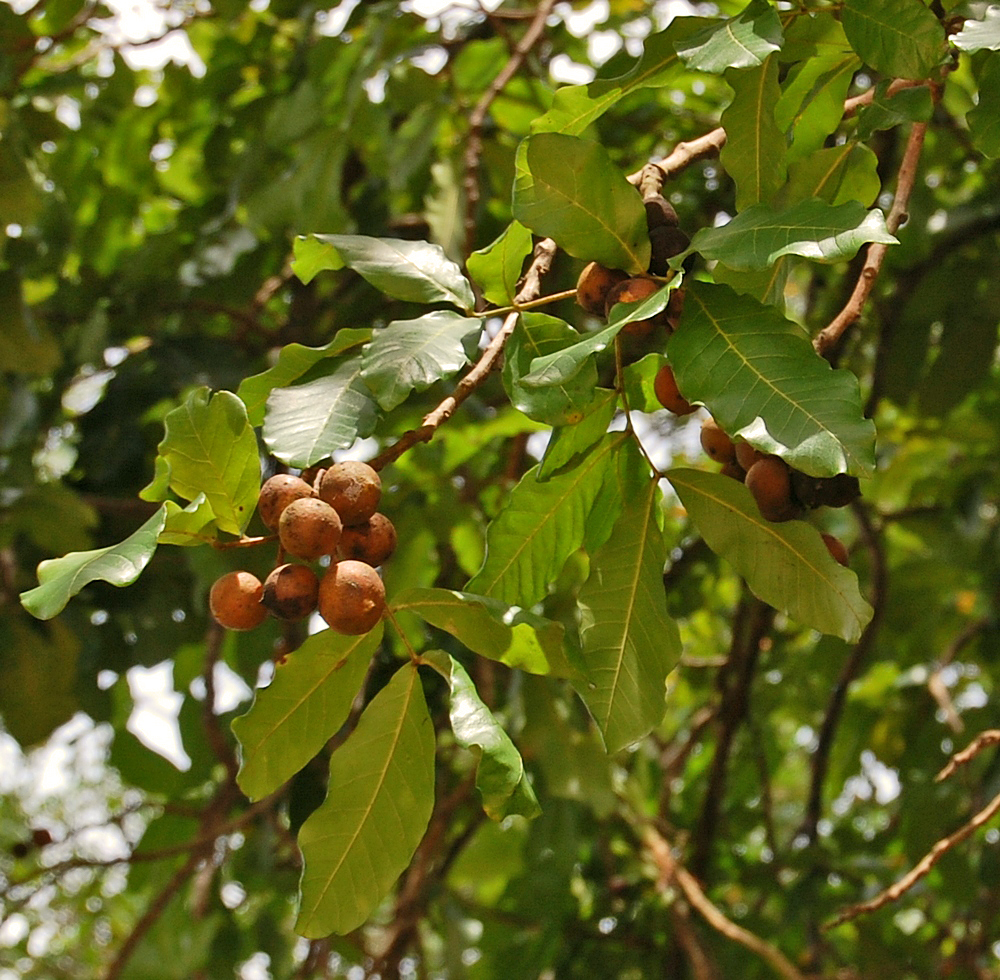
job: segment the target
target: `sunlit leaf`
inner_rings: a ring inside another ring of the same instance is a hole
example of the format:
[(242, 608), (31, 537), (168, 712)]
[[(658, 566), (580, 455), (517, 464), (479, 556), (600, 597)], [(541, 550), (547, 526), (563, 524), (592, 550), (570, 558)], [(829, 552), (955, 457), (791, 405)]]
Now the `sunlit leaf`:
[(880, 0), (876, 3), (866, 0), (845, 0), (842, 13), (843, 28), (854, 49), (865, 63), (891, 77), (922, 79), (927, 77), (941, 64), (946, 52), (946, 38), (944, 29), (937, 17), (921, 0)]
[(782, 28), (777, 12), (766, 0), (751, 0), (750, 4), (738, 15), (704, 28), (676, 45), (678, 53), (689, 70), (720, 73), (729, 68), (751, 68), (761, 65), (770, 53), (781, 48), (782, 40)]
[(469, 273), (482, 290), (483, 296), (490, 302), (498, 306), (511, 304), (516, 293), (516, 287), (525, 259), (532, 251), (532, 233), (518, 221), (512, 221), (496, 240), (485, 248), (474, 252), (469, 256), (467, 264)]

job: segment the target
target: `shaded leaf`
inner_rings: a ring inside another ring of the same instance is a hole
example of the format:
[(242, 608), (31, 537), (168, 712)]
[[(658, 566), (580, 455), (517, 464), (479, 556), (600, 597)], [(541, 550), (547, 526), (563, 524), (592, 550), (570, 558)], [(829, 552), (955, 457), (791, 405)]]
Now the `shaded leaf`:
[(434, 311), (414, 320), (393, 321), (384, 328), (376, 330), (363, 352), (361, 374), (383, 409), (390, 410), (403, 402), (412, 390), (421, 391), (462, 368), (469, 360), (469, 351), (481, 333), (483, 320), (461, 316), (451, 311)]
[(362, 356), (356, 356), (341, 363), (329, 375), (301, 385), (273, 389), (268, 397), (263, 429), (264, 442), (275, 456), (290, 465), (305, 468), (330, 455), (334, 450), (349, 447), (359, 437), (370, 435), (376, 425), (377, 409), (370, 391), (361, 378)]
[(415, 666), (402, 666), (364, 711), (355, 731), (331, 757), (327, 799), (303, 824), (297, 836), (304, 863), (300, 887), (300, 906), (295, 928), (302, 937), (315, 938), (348, 933), (365, 922), (411, 860), (429, 822), (434, 800), (434, 731)]
[[(582, 453), (588, 450), (606, 433), (617, 408), (618, 394), (614, 390), (596, 389), (596, 398), (582, 418), (553, 429), (538, 471), (538, 480), (543, 481)], [(642, 410), (641, 406), (634, 406)]]
[(932, 11), (920, 0), (880, 0), (876, 3), (866, 0), (845, 0), (842, 12), (842, 23), (845, 34), (862, 61), (886, 75), (910, 79), (925, 79), (941, 64), (946, 52), (946, 38), (944, 29)]
[(665, 474), (710, 548), (728, 561), (756, 596), (805, 626), (855, 643), (872, 615), (872, 609), (859, 593), (856, 575), (833, 560), (815, 527), (798, 520), (777, 524), (762, 519), (753, 498), (744, 485), (720, 474), (678, 467)]
[(614, 452), (626, 438), (621, 432), (608, 435), (574, 466), (544, 482), (537, 481), (537, 467), (531, 469), (511, 491), (506, 507), (490, 524), (487, 531), (487, 552), (483, 567), (468, 584), (467, 591), (500, 599), (511, 604), (529, 607), (544, 597), (570, 554), (579, 548), (584, 540), (588, 516), (606, 478), (613, 470)]
[(60, 558), (43, 561), (38, 566), (39, 586), (21, 594), (20, 599), (24, 608), (38, 619), (51, 619), (65, 607), (70, 598), (91, 582), (101, 580), (119, 587), (133, 583), (145, 568), (156, 549), (158, 537), (164, 527), (167, 511), (164, 504), (138, 529), (121, 543), (103, 548), (80, 552), (72, 552)]
[(983, 154), (991, 159), (1000, 158), (1000, 55), (992, 54), (983, 56), (984, 60), (979, 72), (979, 103), (965, 115), (973, 144)]
[[(0, 371), (33, 376), (44, 376), (52, 373), (58, 365), (62, 357), (58, 342), (44, 325), (36, 320), (31, 310), (23, 302), (20, 278), (13, 270), (0, 271)], [(0, 187), (4, 185), (3, 163), (4, 145), (0, 144)], [(4, 211), (2, 199), (6, 191), (0, 189), (0, 216)], [(8, 185), (6, 190), (13, 194), (13, 188)], [(9, 218), (3, 224), (15, 219)]]
[(306, 284), (321, 271), (350, 267), (378, 289), (392, 297), (415, 302), (449, 302), (466, 311), (471, 311), (476, 303), (472, 288), (456, 263), (449, 259), (440, 246), (426, 242), (364, 236), (317, 234), (295, 238), (293, 271)]
[(254, 512), (260, 485), (260, 463), (256, 437), (241, 400), (229, 391), (212, 392), (204, 387), (193, 392), (183, 405), (167, 414), (164, 420), (165, 435), (158, 447), (158, 454), (169, 464), (169, 487), (189, 502), (204, 494), (212, 510), (219, 528), (230, 533), (242, 534)]
[(445, 589), (413, 588), (399, 595), (392, 603), (393, 612), (413, 612), (432, 625), (451, 634), (471, 651), (487, 658), (530, 673), (569, 676), (574, 672), (565, 655), (562, 625), (515, 606), (487, 597)]
[(933, 100), (928, 85), (902, 89), (891, 95), (887, 93), (892, 80), (884, 79), (877, 84), (872, 102), (860, 111), (858, 119), (857, 138), (863, 141), (869, 139), (875, 131), (889, 129), (904, 123), (917, 121), (926, 122), (930, 120), (933, 112)]
[(165, 502), (167, 514), (163, 529), (158, 536), (158, 543), (186, 546), (201, 544), (216, 540), (216, 527), (215, 516), (207, 499), (204, 494), (199, 494), (190, 504), (183, 508), (175, 502), (169, 500)]
[(476, 775), (476, 786), (482, 796), (484, 812), (495, 821), (514, 814), (530, 818), (541, 812), (538, 801), (525, 772), (522, 758), (507, 734), (489, 709), (483, 702), (466, 670), (452, 657), (440, 651), (431, 651), (423, 654), (420, 659), (434, 668), (447, 681), (450, 690), (449, 715), (453, 733), (458, 743), (469, 749), (478, 750), (479, 758)]
[(645, 271), (649, 263), (650, 249), (644, 208), (640, 196), (600, 144), (561, 134), (543, 133), (526, 138), (518, 148), (513, 199), (513, 214), (520, 222), (537, 234), (553, 238), (570, 255), (633, 272)]
[(532, 252), (532, 236), (530, 231), (517, 221), (512, 221), (496, 240), (484, 249), (477, 250), (470, 255), (467, 262), (469, 274), (481, 288), (484, 297), (490, 302), (498, 306), (505, 306), (512, 302), (516, 293), (516, 285), (520, 277), (525, 258)]
[(878, 160), (873, 151), (865, 145), (851, 141), (838, 146), (818, 150), (790, 165), (787, 183), (777, 198), (782, 205), (815, 196), (833, 206), (854, 200), (867, 207), (875, 200), (881, 188), (881, 182), (877, 170)]
[(740, 14), (704, 28), (675, 45), (677, 52), (689, 70), (719, 74), (729, 68), (751, 68), (761, 65), (770, 53), (780, 49), (783, 40), (781, 24), (777, 13), (766, 0), (753, 0)]
[(831, 262), (853, 256), (863, 243), (899, 244), (887, 230), (883, 213), (879, 210), (868, 211), (858, 202), (850, 201), (834, 206), (814, 198), (777, 211), (765, 204), (754, 205), (720, 228), (703, 228), (694, 235), (689, 251), (698, 251), (705, 259), (715, 259), (734, 269), (761, 269), (769, 267), (783, 255), (798, 255), (818, 261)]
[(600, 728), (609, 754), (617, 751), (648, 734), (664, 718), (666, 677), (680, 659), (681, 645), (678, 627), (667, 614), (663, 575), (667, 551), (656, 520), (661, 496), (657, 481), (648, 480), (644, 493), (625, 500), (623, 512), (607, 542), (592, 556), (590, 576), (580, 591), (582, 659), (585, 679), (576, 686)]
[(343, 636), (328, 628), (308, 637), (299, 648), (278, 661), (271, 684), (256, 691), (253, 703), (247, 712), (233, 720), (232, 729), (240, 744), (240, 768), (237, 778), (238, 785), (251, 800), (258, 800), (277, 789), (315, 756), (346, 721), (372, 657), (381, 642), (383, 628), (381, 623), (363, 636)]

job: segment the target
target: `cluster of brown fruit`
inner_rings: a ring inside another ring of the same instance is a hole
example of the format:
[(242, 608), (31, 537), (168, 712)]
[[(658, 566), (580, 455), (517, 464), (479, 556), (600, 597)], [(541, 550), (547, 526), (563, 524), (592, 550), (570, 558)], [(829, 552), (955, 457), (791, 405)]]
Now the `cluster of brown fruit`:
[[(211, 613), (223, 628), (247, 631), (258, 626), (270, 615), (285, 621), (299, 621), (317, 610), (330, 627), (341, 634), (358, 635), (370, 631), (383, 616), (386, 592), (377, 569), (396, 550), (396, 531), (391, 521), (377, 510), (381, 497), (381, 479), (370, 465), (354, 461), (336, 463), (318, 473), (314, 485), (295, 475), (274, 475), (263, 484), (258, 499), (258, 512), (264, 524), (278, 535), (281, 547), (279, 563), (263, 582), (248, 571), (232, 571), (214, 582), (209, 597)], [(328, 555), (332, 560), (321, 579), (310, 565), (282, 561), (285, 554), (309, 563)]]

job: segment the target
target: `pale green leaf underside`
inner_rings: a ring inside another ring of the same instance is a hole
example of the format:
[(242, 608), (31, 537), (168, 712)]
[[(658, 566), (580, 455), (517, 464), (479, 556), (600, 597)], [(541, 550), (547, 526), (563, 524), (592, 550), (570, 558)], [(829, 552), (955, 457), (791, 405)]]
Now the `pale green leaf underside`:
[(751, 68), (760, 65), (771, 52), (780, 49), (783, 40), (781, 24), (777, 12), (764, 0), (754, 0), (738, 15), (704, 28), (676, 45), (678, 53), (689, 70), (719, 74), (729, 68)]
[(856, 574), (838, 564), (831, 556), (816, 529), (800, 520), (774, 524), (762, 518), (749, 491), (741, 484), (721, 474), (683, 468), (669, 470), (666, 475), (709, 547), (728, 561), (756, 596), (789, 616), (800, 624), (854, 643), (872, 617), (872, 609), (859, 592)]
[(973, 52), (985, 49), (995, 51), (1000, 50), (1000, 5), (993, 4), (985, 9), (983, 19), (979, 20), (969, 19), (965, 21), (961, 31), (954, 35), (951, 39), (952, 43), (960, 49), (969, 52)]
[(162, 532), (168, 509), (163, 505), (139, 528), (119, 544), (82, 552), (73, 552), (62, 557), (41, 562), (38, 567), (39, 586), (20, 594), (22, 606), (32, 615), (41, 620), (51, 619), (63, 610), (70, 599), (89, 583), (100, 579), (118, 587), (129, 585), (136, 580), (148, 563), (156, 549), (158, 536)]
[(185, 546), (190, 546), (212, 542), (217, 538), (215, 516), (204, 494), (200, 494), (189, 504), (183, 508), (172, 500), (166, 501), (167, 514), (164, 526), (158, 538), (158, 543)]
[(308, 817), (297, 837), (304, 861), (296, 932), (307, 938), (322, 938), (332, 933), (346, 934), (365, 922), (409, 863), (427, 827), (433, 806), (435, 740), (432, 720), (429, 715), (416, 668), (408, 664), (400, 668), (366, 708), (355, 731), (331, 756), (328, 793), (325, 802)]
[(741, 436), (763, 451), (779, 455), (801, 471), (817, 476), (831, 476), (844, 472), (860, 476), (870, 474), (874, 465), (874, 423), (864, 418), (858, 379), (848, 370), (835, 370), (817, 354), (803, 333), (774, 309), (720, 284), (694, 283), (688, 290), (682, 326), (669, 340), (666, 349), (681, 391), (688, 399), (703, 403), (727, 433)]
[(239, 786), (251, 800), (257, 800), (276, 790), (315, 756), (344, 723), (360, 687), (371, 658), (381, 641), (382, 623), (363, 636), (343, 636), (327, 629), (309, 636), (300, 647), (276, 665), (272, 683), (256, 692), (253, 704), (245, 714), (233, 720), (232, 728), (240, 744), (241, 765), (237, 779)]
[(520, 754), (493, 714), (480, 698), (469, 675), (459, 662), (441, 650), (423, 653), (422, 659), (440, 673), (448, 683), (450, 691), (449, 717), (456, 740), (465, 747), (478, 752), (480, 756), (476, 774), (476, 785), (481, 795), (484, 810), (491, 819), (500, 820), (514, 813), (529, 818), (538, 814), (540, 809), (536, 796), (527, 778)]
[(660, 497), (659, 484), (651, 480), (642, 496), (625, 501), (625, 508), (608, 541), (592, 556), (590, 576), (580, 592), (582, 656), (584, 679), (576, 686), (602, 732), (607, 750), (612, 753), (645, 736), (661, 721), (665, 710), (665, 685), (667, 676), (680, 659), (681, 645), (678, 628), (667, 613), (663, 579), (665, 547), (656, 519)]

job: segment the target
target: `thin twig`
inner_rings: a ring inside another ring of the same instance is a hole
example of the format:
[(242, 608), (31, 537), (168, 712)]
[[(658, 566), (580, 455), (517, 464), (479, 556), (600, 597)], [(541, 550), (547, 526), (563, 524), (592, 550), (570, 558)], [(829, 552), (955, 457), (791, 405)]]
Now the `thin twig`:
[(988, 805), (954, 833), (936, 842), (930, 850), (904, 877), (869, 901), (853, 905), (843, 910), (833, 919), (823, 926), (824, 930), (829, 930), (860, 915), (872, 912), (898, 899), (926, 876), (947, 852), (966, 839), (1000, 812), (1000, 793)]
[(939, 782), (945, 780), (958, 768), (969, 763), (983, 749), (992, 745), (1000, 744), (1000, 730), (989, 730), (981, 733), (964, 749), (954, 754), (950, 760), (934, 779)]

